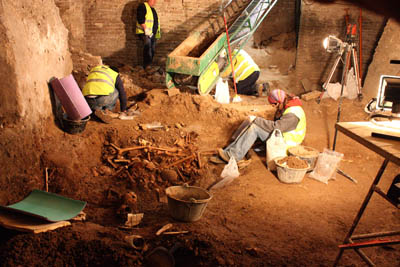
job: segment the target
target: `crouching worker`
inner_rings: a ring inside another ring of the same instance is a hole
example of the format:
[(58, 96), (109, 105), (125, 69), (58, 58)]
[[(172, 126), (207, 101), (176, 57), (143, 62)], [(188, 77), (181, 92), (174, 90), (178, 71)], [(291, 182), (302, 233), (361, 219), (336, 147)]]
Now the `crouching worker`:
[(113, 112), (111, 112), (115, 107), (118, 98), (119, 99), (121, 112), (124, 112), (127, 108), (127, 99), (125, 90), (121, 79), (119, 73), (115, 71), (108, 66), (104, 65), (100, 65), (91, 69), (82, 92), (89, 106), (96, 117), (105, 123), (109, 123), (112, 118), (109, 115)]
[[(235, 79), (237, 91), (238, 94), (260, 96), (263, 86), (266, 87), (266, 84), (255, 85), (260, 75), (260, 70), (258, 66), (247, 52), (242, 49), (239, 52), (235, 49), (232, 56), (232, 60), (235, 74)], [(232, 68), (230, 65), (221, 75), (222, 78), (226, 78), (228, 76), (232, 73)], [(220, 60), (224, 59), (229, 62), (229, 59), (226, 59), (226, 53), (224, 49), (220, 54)]]
[(306, 119), (304, 111), (301, 106), (302, 106), (301, 99), (287, 95), (283, 90), (275, 89), (269, 93), (268, 97), (269, 103), (278, 105), (275, 115), (274, 120), (269, 120), (259, 117), (251, 116), (251, 123), (246, 129), (242, 131), (236, 139), (224, 149), (218, 149), (218, 153), (221, 159), (227, 162), (229, 161), (230, 157), (234, 157), (236, 161), (242, 160), (258, 138), (263, 142), (267, 140), (274, 129), (279, 129), (282, 133), (285, 141), (288, 147), (295, 146), (301, 144), (305, 136), (306, 130)]

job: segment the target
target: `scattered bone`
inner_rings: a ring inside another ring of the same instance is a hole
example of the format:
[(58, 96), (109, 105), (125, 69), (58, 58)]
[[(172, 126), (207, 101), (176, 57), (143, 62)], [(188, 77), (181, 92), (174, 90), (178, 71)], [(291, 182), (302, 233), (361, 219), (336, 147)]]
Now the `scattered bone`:
[(125, 236), (125, 241), (129, 243), (133, 248), (139, 250), (143, 250), (144, 246), (145, 246), (145, 242), (142, 236), (138, 235), (128, 235), (130, 236)]
[(114, 161), (113, 159), (114, 163), (130, 163), (131, 161), (132, 160), (124, 159), (114, 159)]
[(158, 236), (162, 234), (164, 232), (169, 229), (173, 226), (171, 223), (169, 223), (165, 225), (156, 232), (157, 237)]
[(128, 227), (132, 228), (133, 227), (139, 225), (143, 218), (144, 214), (143, 213), (131, 214), (133, 213), (128, 213), (127, 216), (127, 221), (125, 222), (125, 226)]
[(196, 154), (197, 156), (198, 166), (201, 170), (202, 166), (201, 157), (201, 152), (197, 152)]
[(115, 169), (119, 168), (118, 167), (118, 166), (114, 164), (111, 158), (112, 157), (107, 157), (107, 162)]
[(196, 156), (192, 154), (192, 155), (189, 156), (175, 162), (166, 166), (165, 168), (169, 168), (185, 161), (191, 159), (195, 157)]
[(178, 175), (176, 171), (168, 169), (165, 169), (161, 171), (161, 174), (160, 174), (163, 179), (172, 183), (173, 184), (175, 184), (178, 180)]
[(190, 232), (188, 231), (172, 231), (170, 232), (164, 232), (163, 235), (172, 235), (185, 234)]

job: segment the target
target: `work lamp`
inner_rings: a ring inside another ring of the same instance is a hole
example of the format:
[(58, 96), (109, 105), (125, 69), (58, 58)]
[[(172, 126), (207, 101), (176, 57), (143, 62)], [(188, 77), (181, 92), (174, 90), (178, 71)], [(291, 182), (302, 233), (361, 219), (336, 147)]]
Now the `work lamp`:
[(334, 36), (330, 35), (323, 40), (323, 45), (326, 51), (330, 53), (335, 52), (340, 52), (343, 48), (344, 45), (342, 41), (338, 38)]

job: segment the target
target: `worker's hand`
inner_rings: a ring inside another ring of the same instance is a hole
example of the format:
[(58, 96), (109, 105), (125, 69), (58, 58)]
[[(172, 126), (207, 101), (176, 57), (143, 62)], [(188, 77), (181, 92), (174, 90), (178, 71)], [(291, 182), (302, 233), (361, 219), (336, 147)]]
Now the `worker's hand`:
[(151, 29), (147, 28), (145, 30), (145, 35), (151, 38), (153, 34)]
[(250, 115), (249, 118), (250, 122), (253, 122), (255, 120), (256, 116), (252, 115)]

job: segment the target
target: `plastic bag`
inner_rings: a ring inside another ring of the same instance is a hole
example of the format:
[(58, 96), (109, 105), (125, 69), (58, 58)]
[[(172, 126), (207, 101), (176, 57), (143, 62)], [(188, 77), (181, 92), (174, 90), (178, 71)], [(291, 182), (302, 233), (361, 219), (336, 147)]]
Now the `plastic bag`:
[(211, 187), (210, 190), (214, 189), (218, 189), (223, 187), (229, 184), (236, 178), (240, 175), (236, 161), (234, 157), (231, 157), (228, 163), (229, 164), (226, 164), (222, 172), (221, 173), (221, 178), (223, 178), (223, 179)]
[(332, 179), (339, 163), (343, 157), (343, 154), (338, 152), (333, 151), (325, 148), (323, 152), (319, 154), (316, 165), (314, 169), (309, 175), (309, 177), (315, 179), (324, 183), (327, 184), (329, 179)]
[(272, 171), (276, 170), (276, 166), (274, 160), (275, 159), (281, 157), (286, 157), (287, 155), (287, 147), (282, 134), (280, 130), (279, 129), (275, 129), (271, 134), (269, 138), (266, 143), (266, 152), (267, 150), (266, 160), (267, 166), (270, 171)]
[(223, 78), (219, 78), (217, 82), (216, 87), (215, 97), (216, 101), (220, 103), (227, 104), (230, 102), (229, 88), (228, 83), (226, 80), (225, 82), (221, 79)]
[(346, 86), (346, 93), (347, 93), (346, 97), (351, 100), (355, 99), (356, 98), (358, 94), (357, 89), (357, 79), (353, 68), (351, 68), (348, 72)]

